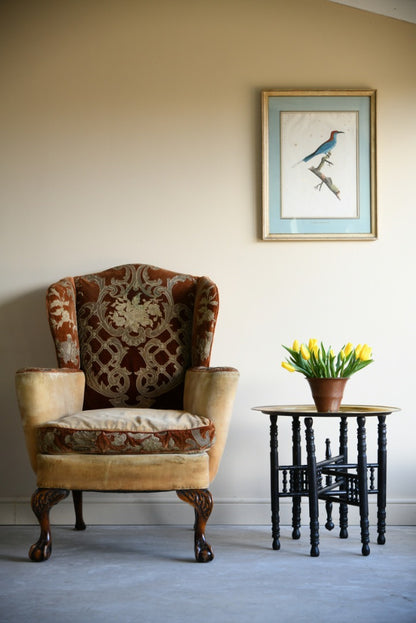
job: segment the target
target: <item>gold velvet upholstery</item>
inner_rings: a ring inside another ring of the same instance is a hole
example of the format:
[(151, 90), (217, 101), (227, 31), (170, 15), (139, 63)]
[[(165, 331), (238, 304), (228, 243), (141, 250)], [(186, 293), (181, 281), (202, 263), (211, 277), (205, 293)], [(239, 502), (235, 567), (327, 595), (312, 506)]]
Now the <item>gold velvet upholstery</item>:
[(47, 308), (59, 366), (55, 369), (25, 368), (16, 373), (16, 390), (29, 456), (37, 478), (37, 489), (32, 497), (32, 507), (40, 523), (42, 535), (29, 551), (31, 559), (37, 561), (48, 559), (51, 551), (49, 520), (50, 508), (73, 491), (77, 529), (85, 528), (82, 516), (82, 491), (177, 491), (179, 498), (193, 505), (195, 512), (195, 556), (200, 562), (213, 559), (212, 549), (206, 542), (204, 532), (206, 522), (212, 509), (212, 498), (208, 488), (216, 474), (225, 445), (239, 373), (233, 368), (210, 368), (209, 364), (218, 310), (218, 291), (212, 280), (175, 273), (147, 265), (131, 264), (84, 276), (64, 279), (50, 287), (47, 294)]

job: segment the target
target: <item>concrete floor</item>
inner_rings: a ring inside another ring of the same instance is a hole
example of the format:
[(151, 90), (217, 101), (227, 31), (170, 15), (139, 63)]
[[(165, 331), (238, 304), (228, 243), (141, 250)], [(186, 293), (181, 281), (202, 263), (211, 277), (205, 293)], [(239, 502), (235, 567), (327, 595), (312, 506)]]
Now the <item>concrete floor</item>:
[(215, 560), (207, 565), (193, 562), (191, 529), (183, 526), (89, 526), (85, 532), (74, 532), (71, 527), (53, 526), (53, 554), (48, 562), (32, 564), (27, 557), (28, 546), (39, 537), (35, 526), (0, 526), (0, 623), (108, 623), (157, 623), (162, 622), (237, 623), (348, 623), (357, 621), (372, 623), (416, 623), (416, 527), (388, 527), (386, 544), (380, 547), (372, 542), (370, 556), (362, 557), (358, 527), (351, 527), (349, 540), (340, 540), (334, 532), (321, 531), (320, 558), (309, 557), (309, 537), (305, 528), (300, 541), (291, 541), (289, 527), (282, 527), (281, 550), (277, 552), (271, 549), (270, 526), (224, 526), (208, 525), (207, 536), (215, 551)]

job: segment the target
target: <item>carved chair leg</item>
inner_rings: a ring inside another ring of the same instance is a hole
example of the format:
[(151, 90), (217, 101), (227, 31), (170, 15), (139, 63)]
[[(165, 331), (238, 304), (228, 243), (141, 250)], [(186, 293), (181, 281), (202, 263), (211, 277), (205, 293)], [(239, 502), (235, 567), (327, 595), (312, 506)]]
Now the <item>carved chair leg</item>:
[(206, 524), (213, 508), (213, 502), (211, 493), (206, 489), (198, 490), (178, 490), (177, 494), (179, 498), (194, 507), (195, 511), (194, 537), (195, 557), (198, 562), (210, 562), (214, 557), (212, 547), (206, 542), (205, 535)]
[(83, 518), (82, 492), (81, 490), (72, 490), (72, 494), (75, 513), (76, 521), (75, 525), (75, 529), (80, 531), (86, 529), (86, 525)]
[(69, 495), (69, 490), (63, 489), (52, 489), (38, 488), (32, 496), (31, 503), (32, 509), (39, 522), (41, 530), (40, 536), (37, 542), (30, 547), (29, 554), (29, 558), (35, 562), (41, 562), (49, 559), (52, 549), (52, 544), (49, 519), (49, 512), (52, 506), (53, 506)]

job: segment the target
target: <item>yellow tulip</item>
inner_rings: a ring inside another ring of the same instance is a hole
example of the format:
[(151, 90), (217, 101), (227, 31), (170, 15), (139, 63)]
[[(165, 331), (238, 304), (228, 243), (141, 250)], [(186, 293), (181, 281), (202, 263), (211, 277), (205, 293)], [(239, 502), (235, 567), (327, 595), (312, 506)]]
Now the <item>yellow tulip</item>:
[(316, 343), (311, 350), (315, 356), (317, 359), (319, 355), (319, 347)]
[(292, 365), (285, 361), (284, 360), (281, 364), (283, 368), (284, 368), (290, 372), (294, 372), (295, 370), (295, 369)]
[(308, 360), (310, 359), (310, 353), (307, 347), (303, 344), (302, 343), (300, 350), (303, 359)]
[(360, 354), (362, 347), (361, 343), (360, 345), (359, 343), (355, 349), (355, 355), (357, 359), (360, 357)]
[(346, 357), (346, 354), (344, 349), (341, 349), (340, 353), (340, 357), (342, 361), (345, 361)]
[(334, 358), (335, 358), (335, 354), (332, 348), (330, 350), (330, 356)]
[(358, 357), (359, 357), (360, 360), (365, 361), (369, 360), (371, 357), (372, 353), (372, 349), (366, 344), (365, 343), (362, 347)]
[(300, 349), (300, 345), (298, 340), (294, 340), (292, 347), (292, 350), (296, 352), (297, 353), (299, 353)]
[(352, 352), (353, 348), (353, 344), (350, 342), (349, 341), (343, 350), (344, 350), (345, 357), (346, 357)]
[(318, 344), (317, 339), (313, 338), (312, 337), (309, 341), (308, 347), (310, 351), (313, 351), (315, 347)]

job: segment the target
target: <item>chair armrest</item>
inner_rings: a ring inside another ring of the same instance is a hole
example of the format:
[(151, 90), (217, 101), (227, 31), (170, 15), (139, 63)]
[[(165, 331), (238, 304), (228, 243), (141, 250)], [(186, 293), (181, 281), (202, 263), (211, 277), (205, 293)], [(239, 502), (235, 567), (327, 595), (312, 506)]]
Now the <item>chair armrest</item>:
[(184, 392), (184, 409), (191, 413), (206, 417), (214, 422), (216, 431), (216, 440), (214, 446), (209, 450), (210, 462), (210, 481), (212, 482), (217, 472), (226, 442), (239, 376), (239, 372), (235, 368), (211, 367), (197, 367), (189, 369), (186, 373)]
[(77, 412), (82, 410), (85, 384), (85, 377), (83, 371), (63, 368), (58, 369), (26, 368), (17, 371), (15, 379), (17, 399), (25, 435), (27, 448), (33, 469), (36, 473), (36, 456), (37, 452), (36, 427), (46, 421)]

